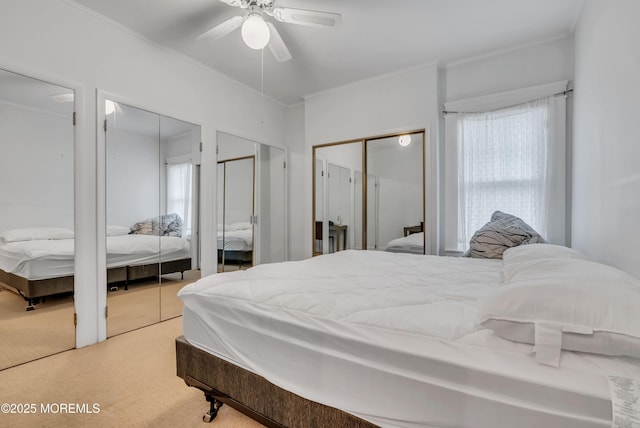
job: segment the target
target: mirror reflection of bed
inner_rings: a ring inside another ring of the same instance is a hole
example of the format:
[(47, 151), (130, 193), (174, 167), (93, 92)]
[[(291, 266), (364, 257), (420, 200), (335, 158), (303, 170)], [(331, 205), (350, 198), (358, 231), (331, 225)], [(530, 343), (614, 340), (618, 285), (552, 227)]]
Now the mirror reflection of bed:
[(74, 307), (73, 295), (74, 255), (74, 131), (71, 120), (74, 109), (74, 90), (6, 71), (0, 70), (0, 182), (4, 183), (0, 188), (0, 335), (2, 342), (0, 349), (0, 370), (70, 349), (75, 348)]
[(198, 126), (107, 99), (105, 105), (107, 128), (105, 135), (106, 165), (106, 256), (108, 295), (107, 335), (111, 336), (181, 315), (182, 306), (175, 293), (185, 284), (198, 278), (197, 261), (197, 200), (198, 176), (197, 159), (192, 155), (199, 150), (200, 130)]
[(255, 214), (255, 195), (256, 143), (239, 137), (223, 133), (218, 133), (217, 194), (218, 199), (217, 208), (217, 246), (218, 272), (225, 272), (242, 269), (246, 269), (254, 265), (254, 227), (252, 221)]
[(255, 265), (287, 260), (286, 227), (286, 153), (284, 149), (219, 131), (217, 135), (217, 249), (218, 273), (250, 268)]

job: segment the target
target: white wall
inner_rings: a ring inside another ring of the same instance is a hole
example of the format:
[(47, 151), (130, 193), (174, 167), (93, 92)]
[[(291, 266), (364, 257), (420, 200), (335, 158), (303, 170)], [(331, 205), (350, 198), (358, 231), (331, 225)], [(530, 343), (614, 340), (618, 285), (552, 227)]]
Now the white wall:
[(78, 116), (75, 152), (75, 178), (76, 284), (75, 299), (78, 316), (77, 345), (82, 346), (106, 338), (106, 321), (103, 314), (106, 303), (106, 288), (98, 285), (101, 246), (95, 241), (104, 226), (104, 219), (98, 208), (100, 200), (104, 200), (104, 189), (97, 188), (96, 163), (98, 158), (96, 136), (95, 89), (101, 89), (115, 96), (110, 99), (197, 124), (202, 125), (202, 140), (204, 144), (202, 156), (202, 274), (210, 274), (216, 272), (216, 241), (215, 196), (216, 170), (214, 142), (216, 129), (222, 129), (269, 144), (282, 146), (285, 139), (285, 108), (266, 97), (262, 103), (260, 93), (136, 35), (105, 19), (95, 15), (71, 1), (55, 0), (4, 0), (0, 16), (0, 67), (29, 75), (77, 89), (76, 105)]
[(64, 116), (15, 104), (0, 103), (0, 193), (0, 231), (15, 228), (51, 226), (73, 229), (74, 201), (74, 177), (73, 130), (70, 119), (71, 115)]
[[(317, 145), (416, 129), (426, 128), (428, 173), (427, 183), (436, 183), (435, 154), (437, 147), (430, 141), (437, 141), (438, 122), (437, 65), (429, 64), (394, 73), (377, 77), (309, 96), (305, 98), (305, 140), (306, 145), (303, 176), (291, 174), (290, 179), (304, 181), (306, 190), (312, 188), (312, 146)], [(304, 218), (295, 218), (296, 222), (302, 221), (302, 226), (298, 223), (291, 225), (297, 230), (304, 228), (302, 248), (291, 247), (291, 257), (295, 259), (310, 257), (312, 252), (312, 194), (310, 190), (303, 193), (298, 188), (294, 195), (292, 188), (291, 200), (304, 201)], [(435, 221), (435, 203), (427, 208), (427, 221)], [(426, 188), (427, 199), (435, 196), (435, 189)], [(435, 237), (435, 232), (430, 234)]]
[(362, 172), (362, 150), (363, 152), (362, 142), (355, 142), (353, 143), (342, 144), (316, 148), (315, 152), (316, 159), (324, 160), (331, 164), (340, 166), (352, 170)]
[[(161, 144), (163, 145), (162, 152), (165, 163), (167, 159), (188, 155), (192, 155), (194, 149), (200, 141), (200, 134), (194, 129), (178, 135), (164, 138), (161, 135)], [(192, 162), (195, 164), (200, 163), (196, 160)], [(201, 131), (198, 128), (197, 131)]]
[(527, 87), (562, 80), (571, 80), (573, 76), (573, 40), (570, 36), (503, 52), (498, 52), (454, 62), (446, 66), (442, 75), (445, 101), (452, 101)]
[(217, 143), (218, 151), (217, 160), (220, 161), (249, 156), (255, 156), (256, 152), (256, 142), (234, 135), (223, 132), (217, 132)]
[(107, 193), (106, 216), (106, 224), (130, 227), (137, 222), (160, 215), (160, 173), (159, 144), (157, 136), (151, 136), (128, 131), (114, 127), (108, 131), (109, 135), (106, 146)]
[(640, 2), (633, 0), (621, 0), (605, 2), (591, 0), (586, 2), (577, 26), (575, 37), (574, 152), (573, 157), (573, 246), (593, 258), (620, 268), (640, 278), (639, 250), (640, 230), (637, 223), (640, 218), (640, 120), (640, 54), (640, 28), (637, 21), (640, 16)]

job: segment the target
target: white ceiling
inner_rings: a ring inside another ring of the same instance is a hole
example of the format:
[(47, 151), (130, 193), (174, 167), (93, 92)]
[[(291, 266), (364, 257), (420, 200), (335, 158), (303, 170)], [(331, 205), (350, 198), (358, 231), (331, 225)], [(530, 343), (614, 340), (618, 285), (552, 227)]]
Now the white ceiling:
[[(452, 61), (568, 35), (572, 32), (584, 0), (279, 0), (275, 0), (275, 6), (336, 12), (342, 14), (342, 26), (337, 30), (325, 29), (274, 22), (293, 57), (289, 62), (277, 63), (268, 49), (264, 49), (264, 93), (286, 104), (300, 102), (303, 96), (385, 73), (435, 61), (445, 64)], [(171, 48), (258, 90), (261, 85), (261, 52), (252, 50), (243, 44), (239, 29), (215, 42), (195, 40), (196, 36), (231, 17), (245, 12), (216, 0), (75, 0), (81, 5), (109, 18), (159, 44)]]

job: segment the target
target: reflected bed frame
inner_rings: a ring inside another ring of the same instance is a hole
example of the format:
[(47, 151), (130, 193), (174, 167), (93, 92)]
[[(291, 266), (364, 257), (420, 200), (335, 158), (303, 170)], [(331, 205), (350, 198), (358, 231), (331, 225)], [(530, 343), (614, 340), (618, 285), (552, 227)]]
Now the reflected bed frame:
[[(197, 388), (204, 392), (206, 400), (210, 403), (210, 410), (203, 417), (204, 422), (211, 422), (216, 416), (219, 408), (224, 403), (266, 426), (274, 428), (311, 428), (332, 427), (373, 428), (377, 426), (341, 410), (308, 400), (273, 384), (262, 377), (217, 357), (190, 344), (184, 337), (181, 336), (175, 339), (177, 374), (188, 386)], [(383, 394), (380, 399), (385, 399)]]
[(253, 261), (253, 250), (244, 251), (238, 250), (224, 250), (218, 249), (218, 262), (221, 263), (224, 259), (224, 263), (231, 262), (237, 263), (240, 265)]
[[(26, 311), (34, 310), (37, 303), (46, 296), (74, 291), (74, 275), (46, 279), (32, 280), (10, 273), (0, 269), (0, 286), (9, 288), (21, 295), (27, 302)], [(184, 276), (184, 271), (191, 269), (192, 263), (191, 258), (162, 262), (160, 268), (158, 263), (141, 265), (116, 267), (107, 269), (107, 285), (124, 282), (127, 290), (129, 281), (153, 277), (161, 275), (179, 272)]]

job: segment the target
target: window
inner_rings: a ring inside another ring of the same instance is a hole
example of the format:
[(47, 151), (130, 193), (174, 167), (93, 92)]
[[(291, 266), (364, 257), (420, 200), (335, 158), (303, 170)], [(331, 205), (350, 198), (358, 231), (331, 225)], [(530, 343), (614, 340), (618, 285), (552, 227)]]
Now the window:
[(192, 165), (188, 162), (183, 163), (167, 163), (167, 213), (176, 213), (183, 219), (183, 229), (182, 236), (187, 237), (191, 236), (192, 230), (191, 212), (192, 202)]
[(440, 225), (443, 253), (458, 255), (467, 249), (472, 235), (490, 219), (492, 213), (498, 210), (518, 216), (533, 227), (549, 242), (561, 245), (569, 245), (568, 226), (566, 214), (569, 201), (567, 197), (565, 140), (566, 118), (566, 96), (562, 96), (568, 82), (562, 81), (512, 91), (445, 103), (445, 142), (443, 176), (443, 215)]
[(517, 106), (485, 113), (461, 114), (458, 120), (458, 247), (465, 249), (473, 233), (488, 221), (494, 211), (499, 210), (518, 216), (546, 237), (545, 184), (548, 104), (544, 99)]

